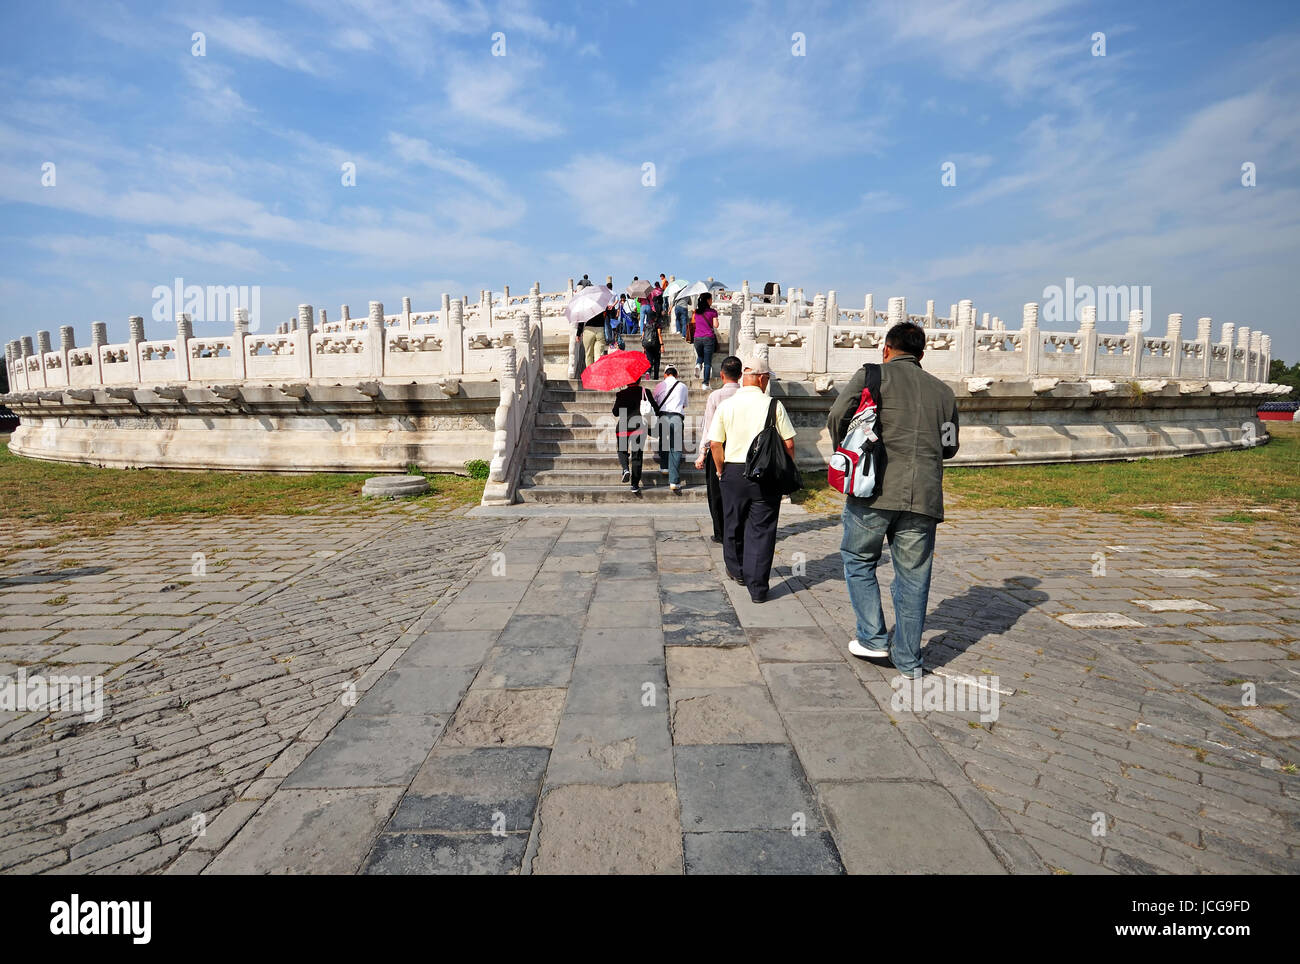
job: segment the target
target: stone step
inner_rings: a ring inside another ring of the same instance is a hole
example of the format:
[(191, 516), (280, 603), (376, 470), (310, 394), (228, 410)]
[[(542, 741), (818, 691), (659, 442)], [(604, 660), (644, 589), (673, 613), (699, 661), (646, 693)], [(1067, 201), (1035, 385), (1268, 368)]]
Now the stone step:
[[(547, 382), (542, 394), (543, 400), (575, 400), (600, 399), (607, 405), (612, 405), (616, 392), (597, 391), (579, 387), (575, 389), (565, 385), (557, 386)], [(712, 389), (706, 391), (702, 384), (685, 378), (688, 399), (706, 400)], [(647, 390), (652, 390), (658, 384), (647, 379), (641, 383)]]
[[(525, 460), (523, 472), (545, 472), (586, 473), (592, 476), (613, 473), (622, 473), (615, 455), (594, 456), (548, 455), (530, 455)], [(643, 454), (644, 471), (667, 471), (659, 467), (658, 452), (646, 450)], [(689, 459), (683, 454), (680, 469), (683, 478), (689, 476), (703, 478), (703, 470), (694, 469), (693, 458)]]
[[(612, 415), (602, 416), (607, 421), (594, 425), (562, 426), (550, 426), (538, 425), (534, 427), (532, 438), (538, 440), (555, 441), (595, 439), (605, 437), (612, 439), (612, 431), (617, 427), (617, 422)], [(698, 427), (702, 413), (692, 422), (692, 414), (688, 413), (685, 422)]]
[(610, 503), (625, 503), (631, 505), (647, 502), (696, 503), (707, 503), (707, 495), (703, 485), (689, 486), (683, 489), (680, 495), (673, 494), (668, 488), (666, 482), (661, 486), (645, 486), (643, 481), (643, 490), (638, 494), (632, 493), (629, 486), (621, 484), (586, 487), (580, 486), (553, 486), (521, 487), (518, 491), (519, 500), (524, 503), (541, 504)]
[[(534, 424), (534, 432), (557, 429), (596, 429), (605, 427), (613, 417), (608, 408), (599, 414), (588, 411), (576, 411), (570, 410), (546, 411), (538, 412)], [(696, 410), (688, 408), (686, 416), (703, 416), (703, 407)]]
[[(612, 466), (599, 470), (564, 471), (560, 470), (533, 470), (525, 468), (521, 476), (520, 484), (532, 487), (590, 487), (615, 486), (620, 484), (622, 472), (616, 461)], [(659, 469), (652, 459), (643, 467), (642, 482), (643, 487), (662, 486), (669, 485), (667, 470)], [(680, 477), (684, 485), (704, 486), (704, 474), (691, 467), (688, 473), (684, 468)]]
[[(528, 451), (528, 457), (545, 457), (549, 458), (557, 456), (597, 457), (609, 458), (616, 457), (616, 450), (605, 441), (597, 438), (553, 440), (533, 438)], [(644, 448), (647, 452), (655, 451), (653, 434)], [(688, 444), (687, 451), (692, 450)]]
[[(539, 402), (538, 414), (581, 413), (589, 415), (612, 414), (613, 396), (594, 395), (589, 398), (557, 399), (543, 397)], [(687, 414), (704, 414), (705, 400), (687, 397)]]

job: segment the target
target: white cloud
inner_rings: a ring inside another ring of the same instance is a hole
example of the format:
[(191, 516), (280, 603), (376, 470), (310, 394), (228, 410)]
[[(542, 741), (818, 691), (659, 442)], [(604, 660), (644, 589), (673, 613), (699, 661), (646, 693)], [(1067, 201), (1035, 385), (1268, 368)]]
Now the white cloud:
[(625, 242), (648, 239), (670, 220), (676, 207), (676, 199), (662, 187), (643, 186), (641, 162), (622, 159), (602, 154), (579, 154), (562, 168), (548, 172), (547, 176), (568, 198), (568, 207), (574, 222), (602, 237), (619, 239)]
[(252, 17), (235, 18), (207, 16), (200, 18), (208, 41), (208, 56), (217, 56), (224, 46), (246, 57), (266, 61), (282, 68), (312, 74), (318, 73), (318, 66), (298, 52), (303, 46), (301, 37), (285, 37)]

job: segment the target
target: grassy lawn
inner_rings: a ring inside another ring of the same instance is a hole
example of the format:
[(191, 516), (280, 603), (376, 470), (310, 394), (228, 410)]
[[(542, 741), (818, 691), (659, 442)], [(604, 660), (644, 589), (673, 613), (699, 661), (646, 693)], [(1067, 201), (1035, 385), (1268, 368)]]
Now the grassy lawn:
[[(1300, 424), (1272, 421), (1266, 424), (1273, 440), (1253, 449), (1168, 459), (976, 468), (953, 467), (945, 471), (945, 493), (951, 506), (959, 509), (1051, 507), (1120, 512), (1153, 518), (1166, 518), (1162, 505), (1197, 506), (1213, 521), (1246, 524), (1267, 520), (1295, 526), (1300, 502)], [(814, 512), (840, 511), (841, 497), (827, 486), (824, 473), (805, 474), (805, 489), (793, 499)], [(1280, 509), (1277, 513), (1256, 514), (1245, 510), (1260, 507)]]
[[(391, 505), (387, 500), (361, 499), (361, 485), (371, 474), (320, 473), (294, 474), (177, 471), (154, 469), (111, 469), (30, 459), (13, 455), (7, 450), (8, 435), (0, 435), (0, 503), (6, 520), (30, 527), (66, 527), (68, 535), (101, 533), (138, 520), (195, 514), (217, 515), (300, 514), (325, 506), (361, 512), (372, 511)], [(478, 504), (485, 482), (452, 474), (427, 474), (432, 487), (428, 494), (409, 500), (447, 508)], [(47, 539), (24, 541), (18, 532), (18, 544), (43, 544)]]

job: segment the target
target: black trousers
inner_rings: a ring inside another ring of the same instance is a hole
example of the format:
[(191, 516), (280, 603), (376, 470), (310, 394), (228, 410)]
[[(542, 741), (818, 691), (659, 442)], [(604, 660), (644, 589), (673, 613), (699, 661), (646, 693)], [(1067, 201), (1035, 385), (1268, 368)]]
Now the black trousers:
[(717, 474), (714, 460), (711, 452), (706, 451), (704, 469), (708, 504), (713, 526), (713, 535), (720, 543), (723, 539), (724, 521), (723, 502), (719, 478)]
[(645, 444), (646, 434), (642, 431), (632, 435), (618, 435), (618, 460), (623, 471), (632, 473), (630, 482), (632, 486), (639, 486), (641, 481), (643, 468), (643, 452)]
[(777, 533), (781, 495), (766, 495), (759, 486), (744, 476), (744, 463), (725, 463), (720, 481), (723, 506), (723, 551), (725, 564), (729, 574), (741, 577), (753, 598), (765, 597), (768, 591)]
[(642, 346), (642, 350), (652, 364), (649, 373), (652, 379), (657, 381), (660, 377), (661, 347), (658, 343), (653, 346)]

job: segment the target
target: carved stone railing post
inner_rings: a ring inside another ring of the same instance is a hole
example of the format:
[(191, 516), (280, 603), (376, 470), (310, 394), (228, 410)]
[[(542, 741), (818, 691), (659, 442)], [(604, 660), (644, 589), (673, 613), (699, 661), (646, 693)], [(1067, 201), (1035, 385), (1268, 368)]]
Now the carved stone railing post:
[(402, 312), (401, 327), (403, 331), (408, 332), (411, 330), (412, 321), (411, 317), (412, 311), (411, 304), (411, 300), (409, 296), (403, 296), (402, 301)]
[(386, 337), (383, 302), (370, 301), (368, 318), (366, 328), (363, 334), (364, 351), (368, 358), (368, 363), (365, 367), (364, 374), (370, 377), (379, 377), (383, 375)]
[(828, 365), (830, 338), (830, 328), (824, 312), (821, 317), (814, 318), (806, 351), (809, 357), (809, 372), (815, 375), (824, 374), (828, 371)]
[(350, 311), (350, 306), (346, 304), (342, 304), (340, 310), (340, 317), (339, 328), (340, 332), (346, 332), (349, 328), (351, 320)]
[(144, 320), (142, 316), (129, 316), (128, 320), (129, 342), (129, 362), (132, 367), (130, 381), (137, 384), (141, 381), (140, 358), (138, 343), (144, 340), (145, 331), (144, 326)]
[(960, 370), (962, 374), (973, 374), (975, 369), (976, 343), (975, 317), (972, 303), (968, 300), (964, 300), (959, 303), (959, 316), (961, 324), (957, 331), (959, 332)]
[(1260, 376), (1259, 381), (1266, 383), (1270, 381), (1271, 367), (1271, 336), (1267, 335), (1261, 336), (1260, 359)]
[(107, 324), (103, 322), (92, 322), (91, 329), (91, 351), (95, 385), (103, 385), (102, 359), (101, 354), (102, 347), (108, 343), (107, 334)]
[(1208, 380), (1211, 372), (1212, 356), (1212, 317), (1199, 317), (1197, 323), (1197, 330), (1196, 341), (1200, 345), (1201, 357), (1201, 367), (1200, 376)]
[(1180, 378), (1182, 357), (1182, 327), (1183, 317), (1181, 313), (1170, 313), (1167, 317), (1166, 339), (1169, 343), (1171, 361), (1170, 374), (1172, 378)]
[(179, 313), (175, 315), (176, 325), (176, 364), (175, 377), (181, 381), (188, 381), (190, 377), (189, 356), (189, 342), (193, 337), (193, 328), (191, 315), (187, 313)]
[(740, 324), (737, 342), (729, 348), (730, 352), (744, 359), (752, 358), (757, 337), (757, 327), (756, 317), (752, 309), (741, 312)]
[(1143, 329), (1144, 319), (1142, 309), (1132, 309), (1129, 313), (1127, 336), (1130, 340), (1132, 347), (1132, 353), (1130, 371), (1131, 376), (1136, 379), (1142, 372), (1145, 349), (1145, 339)]
[(465, 368), (464, 319), (464, 302), (456, 298), (450, 302), (448, 311), (449, 317), (443, 351), (446, 362), (447, 374), (464, 374)]
[(1039, 307), (1038, 303), (1027, 303), (1023, 305), (1021, 340), (1021, 350), (1025, 357), (1025, 371), (1028, 376), (1033, 377), (1038, 375), (1040, 369), (1041, 347), (1041, 340), (1038, 327)]
[(1223, 378), (1227, 381), (1234, 381), (1233, 360), (1235, 344), (1234, 338), (1236, 327), (1235, 323), (1226, 323), (1222, 326), (1220, 344), (1224, 347), (1225, 359), (1225, 364)]
[(37, 331), (36, 344), (36, 354), (40, 375), (40, 380), (43, 387), (50, 387), (51, 378), (46, 370), (46, 354), (52, 350), (51, 335), (48, 330)]
[(897, 296), (888, 298), (888, 324), (891, 326), (907, 321), (906, 301), (905, 297)]
[(1253, 329), (1250, 334), (1249, 353), (1249, 381), (1268, 383), (1268, 373), (1260, 371), (1260, 361), (1262, 346), (1262, 332)]
[(249, 332), (249, 312), (247, 308), (237, 307), (235, 311), (235, 316), (231, 350), (232, 366), (232, 377), (237, 380), (244, 380), (247, 376), (247, 360), (246, 337)]
[(741, 312), (746, 311), (751, 309), (752, 303), (752, 294), (748, 280), (743, 280), (741, 288)]
[[(514, 429), (516, 423), (514, 410), (517, 396), (517, 365), (515, 348), (508, 346), (500, 350), (501, 368), (499, 379), (499, 402), (495, 414), (492, 456), (489, 466), (488, 487), (494, 488), (493, 497), (500, 498), (507, 494), (502, 490), (508, 486), (507, 473), (509, 467), (508, 462), (515, 446)], [(485, 499), (489, 496), (485, 490)]]
[(935, 329), (937, 321), (935, 311), (935, 302), (932, 300), (927, 300), (926, 305), (926, 313), (924, 325), (927, 329)]
[(834, 326), (840, 324), (840, 312), (838, 304), (837, 290), (828, 290), (825, 301), (824, 321), (829, 325)]
[(785, 320), (787, 325), (793, 326), (799, 324), (799, 317), (798, 290), (794, 288), (787, 289), (786, 310), (786, 316)]
[(1230, 374), (1230, 380), (1251, 381), (1250, 370), (1249, 345), (1250, 331), (1249, 327), (1242, 325), (1237, 330), (1237, 348), (1242, 352), (1242, 358), (1240, 362), (1235, 362), (1235, 353), (1233, 353), (1234, 366)]
[(876, 322), (875, 316), (874, 293), (867, 293), (864, 300), (863, 323), (868, 326), (875, 326)]

